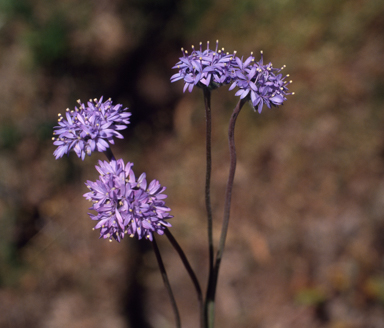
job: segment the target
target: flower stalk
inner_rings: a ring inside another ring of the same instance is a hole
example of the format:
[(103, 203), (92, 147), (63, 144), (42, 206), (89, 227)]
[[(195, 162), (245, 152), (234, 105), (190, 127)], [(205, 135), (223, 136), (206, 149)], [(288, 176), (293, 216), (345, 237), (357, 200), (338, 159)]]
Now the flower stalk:
[(212, 167), (211, 134), (211, 124), (212, 126), (211, 117), (211, 92), (207, 87), (203, 88), (206, 120), (206, 169), (205, 192), (205, 200), (207, 215), (207, 222), (208, 242), (209, 264), (209, 275), (208, 280), (210, 280), (213, 273), (214, 254), (213, 241), (213, 230), (212, 226), (213, 222), (210, 192), (211, 174)]
[(153, 238), (152, 243), (153, 248), (159, 267), (163, 280), (165, 286), (170, 298), (171, 303), (175, 317), (176, 326), (177, 328), (181, 328), (181, 321), (180, 316), (175, 298), (174, 297), (164, 265), (161, 256), (159, 249), (156, 242), (155, 238)]
[(189, 275), (195, 288), (197, 295), (199, 305), (200, 313), (200, 324), (201, 328), (205, 328), (204, 313), (204, 307), (202, 294), (200, 285), (198, 280), (186, 256), (184, 252), (178, 243), (169, 230), (170, 229), (165, 229), (165, 234), (169, 240), (172, 245), (179, 255), (185, 268)]
[(224, 215), (221, 234), (219, 244), (212, 276), (210, 277), (207, 290), (206, 309), (208, 323), (207, 328), (214, 328), (214, 318), (215, 298), (221, 261), (222, 260), (225, 244), (229, 223), (232, 193), (236, 167), (236, 151), (234, 135), (236, 120), (242, 108), (246, 101), (244, 99), (240, 99), (231, 116), (228, 131), (228, 139), (230, 155), (230, 166), (228, 178), (225, 195)]

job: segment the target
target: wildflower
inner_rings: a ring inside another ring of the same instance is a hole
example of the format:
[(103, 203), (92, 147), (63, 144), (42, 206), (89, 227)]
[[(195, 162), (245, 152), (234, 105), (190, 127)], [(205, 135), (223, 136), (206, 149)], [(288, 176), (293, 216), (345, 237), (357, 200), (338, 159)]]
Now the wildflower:
[(261, 52), (261, 60), (255, 64), (253, 54), (244, 61), (236, 56), (234, 67), (235, 72), (234, 73), (233, 82), (229, 89), (230, 91), (237, 86), (240, 89), (234, 94), (242, 99), (247, 97), (250, 101), (254, 109), (261, 113), (264, 103), (269, 109), (272, 106), (279, 106), (286, 100), (285, 96), (295, 93), (287, 93), (288, 89), (287, 86), (293, 81), (284, 81), (289, 75), (283, 77), (280, 71), (285, 68), (285, 65), (279, 69), (272, 67), (272, 63), (265, 65), (263, 63), (263, 52)]
[(216, 48), (214, 51), (209, 48), (209, 42), (207, 42), (207, 49), (202, 50), (202, 44), (200, 41), (200, 50), (195, 50), (194, 46), (192, 46), (192, 51), (190, 55), (182, 47), (183, 57), (178, 58), (181, 60), (172, 68), (180, 70), (175, 74), (171, 78), (171, 82), (174, 82), (183, 79), (185, 83), (183, 91), (184, 93), (187, 89), (191, 92), (194, 86), (203, 87), (207, 87), (211, 89), (214, 89), (224, 84), (229, 83), (230, 79), (229, 74), (230, 68), (235, 54), (224, 53), (224, 49), (218, 49), (218, 41), (216, 41)]
[(99, 100), (95, 99), (90, 99), (86, 105), (78, 101), (79, 106), (72, 110), (67, 109), (65, 118), (59, 113), (58, 126), (54, 127), (54, 136), (52, 139), (57, 147), (54, 153), (56, 159), (60, 158), (65, 154), (69, 154), (70, 150), (74, 150), (78, 157), (84, 160), (86, 154), (89, 155), (95, 151), (103, 152), (109, 147), (108, 143), (114, 144), (113, 136), (121, 139), (124, 137), (117, 131), (126, 129), (131, 113), (126, 112), (127, 107), (123, 109), (121, 104), (113, 105), (111, 99), (104, 101), (102, 96)]
[(96, 215), (88, 213), (92, 220), (99, 221), (93, 229), (100, 229), (100, 238), (109, 239), (111, 242), (113, 238), (119, 242), (127, 234), (131, 237), (135, 236), (139, 239), (144, 238), (153, 241), (153, 233), (163, 234), (166, 227), (171, 227), (170, 223), (165, 221), (173, 217), (169, 214), (170, 208), (166, 207), (164, 199), (167, 197), (163, 192), (166, 188), (161, 186), (157, 179), (147, 184), (145, 172), (136, 180), (135, 175), (132, 169), (133, 164), (129, 162), (125, 165), (122, 159), (109, 161), (99, 161), (99, 166), (95, 166), (100, 175), (99, 179), (95, 182), (87, 181), (86, 184), (90, 191), (83, 195), (87, 200), (92, 201), (93, 205), (89, 209), (97, 211)]

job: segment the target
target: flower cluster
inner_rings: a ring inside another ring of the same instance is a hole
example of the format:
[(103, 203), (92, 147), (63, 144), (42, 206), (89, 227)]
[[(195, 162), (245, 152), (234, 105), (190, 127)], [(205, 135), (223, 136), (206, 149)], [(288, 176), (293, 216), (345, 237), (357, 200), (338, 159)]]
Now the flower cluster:
[(171, 82), (174, 82), (183, 79), (185, 83), (183, 93), (187, 88), (190, 93), (195, 85), (201, 87), (205, 86), (214, 89), (224, 84), (230, 83), (230, 72), (231, 62), (233, 59), (235, 54), (224, 53), (224, 48), (218, 50), (218, 41), (216, 41), (216, 47), (215, 51), (209, 49), (209, 42), (207, 42), (207, 49), (202, 50), (202, 44), (200, 41), (200, 50), (195, 50), (194, 46), (192, 46), (192, 52), (188, 56), (188, 52), (182, 48), (183, 57), (179, 58), (180, 60), (173, 68), (179, 69), (179, 72), (175, 74), (171, 77)]
[(124, 137), (117, 131), (126, 129), (131, 113), (126, 112), (127, 107), (123, 109), (121, 104), (113, 105), (111, 99), (104, 101), (102, 96), (99, 100), (95, 99), (91, 100), (85, 105), (78, 100), (79, 106), (72, 110), (66, 109), (65, 119), (60, 113), (58, 121), (59, 126), (54, 127), (54, 136), (52, 139), (57, 147), (54, 153), (55, 158), (57, 159), (74, 150), (78, 157), (84, 159), (86, 154), (89, 155), (96, 150), (103, 153), (109, 146), (108, 142), (114, 144), (113, 136), (121, 139)]
[(132, 169), (133, 164), (129, 162), (125, 165), (122, 159), (117, 160), (113, 160), (109, 163), (106, 161), (99, 161), (99, 166), (95, 166), (100, 175), (99, 179), (95, 182), (89, 181), (86, 184), (90, 191), (83, 196), (94, 204), (89, 208), (96, 211), (98, 215), (89, 214), (92, 220), (99, 221), (93, 229), (100, 229), (100, 238), (104, 238), (112, 241), (112, 237), (119, 242), (127, 234), (131, 237), (135, 236), (139, 239), (145, 238), (152, 241), (154, 231), (162, 235), (166, 227), (170, 227), (171, 223), (164, 221), (173, 217), (169, 213), (170, 208), (166, 207), (164, 199), (167, 197), (163, 192), (166, 188), (161, 186), (157, 180), (154, 180), (147, 185), (146, 176), (144, 172), (137, 180)]
[(242, 99), (249, 100), (253, 108), (261, 113), (264, 103), (268, 108), (281, 105), (286, 100), (286, 96), (294, 93), (288, 93), (288, 85), (293, 81), (284, 81), (289, 75), (283, 77), (280, 72), (285, 66), (279, 69), (273, 67), (271, 63), (263, 65), (263, 52), (261, 52), (261, 60), (256, 63), (253, 54), (244, 60), (236, 56), (236, 52), (231, 54), (224, 53), (224, 49), (218, 51), (218, 40), (215, 51), (209, 49), (209, 42), (206, 50), (202, 51), (200, 42), (200, 51), (196, 50), (192, 45), (192, 51), (190, 55), (183, 49), (183, 56), (177, 64), (173, 67), (180, 71), (171, 77), (171, 83), (183, 79), (185, 80), (184, 91), (187, 89), (191, 92), (194, 86), (213, 89), (225, 84), (231, 84), (229, 91), (236, 87), (240, 89), (234, 94)]
[(286, 67), (284, 66), (279, 69), (273, 68), (271, 63), (264, 65), (263, 62), (263, 52), (261, 52), (261, 58), (259, 62), (255, 62), (255, 59), (252, 54), (245, 60), (235, 57), (236, 65), (234, 64), (235, 76), (229, 89), (230, 91), (237, 86), (240, 89), (234, 94), (242, 99), (248, 97), (254, 109), (261, 113), (264, 103), (269, 109), (271, 106), (279, 106), (286, 100), (285, 96), (294, 93), (287, 93), (288, 90), (287, 85), (293, 82), (291, 81), (286, 82), (285, 80), (289, 75), (283, 77), (280, 71)]

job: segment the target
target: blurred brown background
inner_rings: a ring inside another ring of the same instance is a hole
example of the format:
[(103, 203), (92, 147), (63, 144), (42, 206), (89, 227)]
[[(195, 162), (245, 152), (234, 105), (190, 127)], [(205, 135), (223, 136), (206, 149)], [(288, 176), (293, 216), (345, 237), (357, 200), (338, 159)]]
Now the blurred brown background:
[[(236, 127), (238, 162), (233, 198), (232, 215), (217, 296), (217, 327), (298, 328), (384, 328), (384, 5), (382, 1), (340, 0), (307, 1), (279, 0), (258, 1), (252, 0), (61, 0), (0, 0), (0, 327), (87, 328), (159, 328), (174, 327), (173, 316), (149, 242), (126, 239), (120, 244), (99, 239), (87, 214), (88, 203), (81, 195), (87, 191), (84, 181), (98, 178), (94, 166), (103, 154), (94, 154), (83, 162), (73, 155), (54, 161), (51, 137), (58, 113), (75, 106), (78, 98), (83, 101), (104, 95), (130, 108), (133, 120), (123, 139), (112, 148), (116, 156), (135, 163), (134, 169), (137, 175), (145, 171), (149, 179), (159, 179), (167, 188), (168, 204), (172, 209), (172, 232), (184, 248), (204, 287), (207, 273), (207, 249), (204, 198), (204, 109), (201, 89), (182, 95), (182, 81), (170, 85), (171, 68), (181, 55), (180, 47), (220, 39), (220, 46), (244, 56), (264, 50), (264, 59), (278, 67), (284, 64), (293, 81), (290, 90), (295, 92), (281, 108), (264, 109), (261, 116), (246, 105), (242, 111)], [(215, 220), (215, 239), (219, 235), (228, 165), (226, 131), (230, 114), (238, 99), (225, 86), (212, 94), (214, 151), (212, 197)], [(198, 327), (197, 303), (193, 288), (177, 256), (165, 238), (157, 238), (180, 309), (184, 328)]]

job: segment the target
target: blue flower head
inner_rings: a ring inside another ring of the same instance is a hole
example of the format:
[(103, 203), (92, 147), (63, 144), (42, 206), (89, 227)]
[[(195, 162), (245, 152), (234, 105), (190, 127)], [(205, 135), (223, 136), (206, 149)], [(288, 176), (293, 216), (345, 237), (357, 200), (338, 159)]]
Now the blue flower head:
[(259, 62), (255, 62), (252, 54), (245, 60), (236, 57), (233, 66), (234, 70), (232, 84), (229, 89), (230, 91), (236, 87), (240, 89), (234, 94), (242, 99), (247, 97), (255, 110), (261, 113), (264, 104), (268, 107), (282, 105), (286, 99), (286, 95), (294, 94), (293, 92), (289, 94), (287, 86), (293, 81), (284, 81), (289, 75), (283, 77), (280, 73), (285, 67), (285, 65), (279, 69), (273, 68), (271, 63), (264, 65), (263, 62), (263, 52), (261, 52), (261, 58)]
[(224, 49), (218, 49), (218, 41), (216, 41), (216, 49), (212, 51), (209, 47), (209, 42), (207, 42), (207, 49), (202, 50), (202, 43), (200, 43), (200, 49), (196, 50), (193, 45), (191, 54), (182, 48), (183, 56), (173, 68), (180, 70), (175, 74), (171, 76), (171, 83), (180, 80), (184, 80), (184, 86), (183, 93), (187, 90), (191, 92), (195, 86), (203, 88), (214, 89), (226, 84), (231, 84), (229, 90), (239, 87), (235, 95), (243, 99), (249, 100), (254, 110), (261, 113), (264, 103), (268, 108), (281, 105), (286, 100), (286, 96), (294, 93), (288, 93), (288, 85), (293, 82), (284, 80), (290, 75), (283, 76), (280, 73), (285, 66), (279, 69), (273, 67), (271, 63), (263, 65), (263, 52), (261, 52), (261, 60), (256, 63), (253, 54), (245, 59), (236, 56), (236, 51), (231, 54), (224, 52)]
[(174, 82), (183, 79), (185, 84), (184, 86), (183, 93), (187, 90), (191, 92), (194, 86), (203, 87), (214, 89), (224, 84), (228, 84), (230, 80), (229, 75), (231, 63), (233, 60), (234, 54), (225, 53), (224, 48), (218, 50), (218, 41), (216, 41), (216, 47), (214, 51), (209, 48), (209, 42), (207, 42), (207, 49), (203, 50), (202, 45), (200, 41), (200, 49), (196, 50), (193, 45), (191, 54), (182, 48), (183, 57), (179, 57), (179, 62), (172, 68), (180, 70), (171, 77), (171, 82)]
[(54, 152), (55, 159), (61, 158), (64, 154), (68, 154), (72, 150), (76, 153), (78, 157), (84, 160), (86, 154), (89, 155), (95, 151), (104, 152), (109, 146), (109, 144), (114, 144), (113, 137), (123, 138), (122, 134), (117, 131), (126, 129), (128, 124), (131, 113), (126, 112), (127, 107), (123, 109), (121, 104), (113, 105), (111, 98), (103, 102), (103, 96), (99, 99), (89, 100), (86, 106), (78, 100), (79, 107), (72, 110), (67, 109), (64, 117), (59, 113), (58, 126), (54, 127), (53, 145), (58, 146)]
[(108, 239), (112, 242), (112, 238), (119, 242), (126, 235), (140, 239), (144, 238), (152, 241), (155, 232), (160, 235), (164, 234), (164, 230), (172, 225), (167, 220), (173, 217), (168, 213), (171, 209), (166, 206), (164, 200), (167, 196), (163, 192), (166, 188), (161, 186), (157, 180), (154, 180), (148, 184), (144, 173), (136, 180), (135, 175), (132, 169), (133, 164), (128, 162), (125, 166), (122, 159), (109, 161), (99, 161), (99, 166), (95, 166), (100, 175), (99, 179), (95, 182), (89, 181), (85, 182), (90, 191), (83, 196), (93, 203), (90, 209), (96, 211), (96, 215), (88, 213), (92, 220), (98, 221), (94, 229), (100, 229), (100, 238)]

